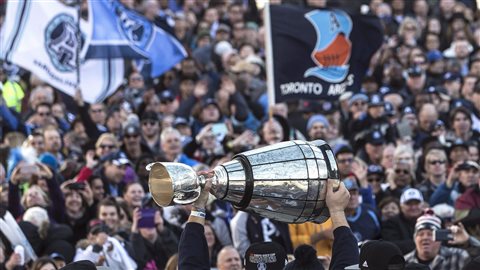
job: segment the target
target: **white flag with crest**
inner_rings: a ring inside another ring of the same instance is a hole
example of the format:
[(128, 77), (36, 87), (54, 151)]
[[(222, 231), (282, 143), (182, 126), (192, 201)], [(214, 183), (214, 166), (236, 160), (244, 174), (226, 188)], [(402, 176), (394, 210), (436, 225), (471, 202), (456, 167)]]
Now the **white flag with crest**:
[(85, 101), (91, 103), (101, 101), (113, 93), (123, 82), (124, 70), (124, 64), (122, 59), (91, 59), (84, 61), (84, 56), (87, 50), (92, 31), (92, 23), (81, 20), (81, 43), (77, 39), (77, 10), (58, 1), (8, 1), (6, 17), (0, 37), (0, 58), (22, 67), (37, 75), (42, 80), (69, 95), (73, 96), (77, 88), (77, 72), (76, 68), (77, 46), (81, 46), (80, 59), (80, 87)]

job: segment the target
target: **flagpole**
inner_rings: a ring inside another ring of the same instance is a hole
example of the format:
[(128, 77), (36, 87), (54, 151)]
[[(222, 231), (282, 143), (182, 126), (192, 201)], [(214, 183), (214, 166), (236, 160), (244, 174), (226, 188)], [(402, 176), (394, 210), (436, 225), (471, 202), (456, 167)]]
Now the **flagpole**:
[(77, 6), (76, 4), (77, 10), (77, 28), (76, 37), (78, 44), (77, 42), (76, 53), (76, 71), (77, 81), (76, 79), (77, 88), (80, 88), (80, 61), (81, 41), (81, 32), (80, 28), (81, 12), (81, 6), (82, 0), (77, 0)]
[(272, 118), (273, 110), (273, 106), (275, 103), (275, 89), (274, 82), (273, 57), (272, 45), (271, 34), (271, 30), (270, 9), (270, 5), (268, 2), (265, 4), (264, 11), (265, 35), (265, 54), (266, 62), (267, 88), (269, 116), (270, 120)]

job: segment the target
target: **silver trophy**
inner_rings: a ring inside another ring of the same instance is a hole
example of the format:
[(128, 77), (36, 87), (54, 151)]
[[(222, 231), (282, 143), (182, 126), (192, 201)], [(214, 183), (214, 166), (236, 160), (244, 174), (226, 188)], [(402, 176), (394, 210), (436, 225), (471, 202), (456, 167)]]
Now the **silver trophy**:
[[(329, 213), (325, 202), (327, 179), (337, 179), (337, 189), (339, 176), (336, 162), (330, 146), (324, 141), (320, 140), (309, 142), (295, 140), (280, 143), (244, 152), (234, 156), (232, 160), (214, 168), (213, 172), (211, 193), (218, 199), (230, 202), (235, 208), (275, 220), (288, 223), (301, 223), (309, 221), (321, 223), (329, 219)], [(166, 206), (174, 204), (189, 204), (193, 202), (199, 197), (201, 188), (205, 183), (206, 179), (204, 175), (197, 176), (196, 172), (190, 167), (181, 163), (161, 162), (148, 164), (150, 192), (156, 203), (161, 206)]]

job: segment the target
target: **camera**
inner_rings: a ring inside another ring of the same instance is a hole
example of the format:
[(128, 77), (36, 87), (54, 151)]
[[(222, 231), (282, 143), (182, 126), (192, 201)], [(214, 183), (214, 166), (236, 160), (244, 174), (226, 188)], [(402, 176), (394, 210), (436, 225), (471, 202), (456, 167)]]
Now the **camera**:
[(434, 231), (433, 240), (438, 242), (449, 241), (454, 239), (452, 230), (448, 229), (442, 229)]
[(71, 183), (66, 186), (66, 188), (73, 190), (84, 190), (86, 186), (86, 184), (81, 182), (74, 182), (76, 183)]

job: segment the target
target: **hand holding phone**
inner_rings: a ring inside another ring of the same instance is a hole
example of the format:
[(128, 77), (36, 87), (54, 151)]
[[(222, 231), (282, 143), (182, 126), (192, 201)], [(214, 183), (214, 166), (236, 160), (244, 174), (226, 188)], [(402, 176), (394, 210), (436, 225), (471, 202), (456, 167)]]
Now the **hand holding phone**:
[(138, 228), (153, 228), (155, 227), (155, 223), (154, 221), (156, 209), (152, 208), (142, 208), (144, 209), (140, 209), (141, 215), (141, 217), (138, 222)]
[(224, 138), (228, 133), (228, 129), (226, 124), (224, 123), (215, 123), (214, 125), (213, 123), (211, 130), (215, 135), (216, 136), (218, 141), (222, 141)]
[(448, 229), (442, 229), (438, 230), (435, 230), (433, 236), (433, 241), (441, 242), (446, 241), (452, 241), (454, 238), (452, 230)]

